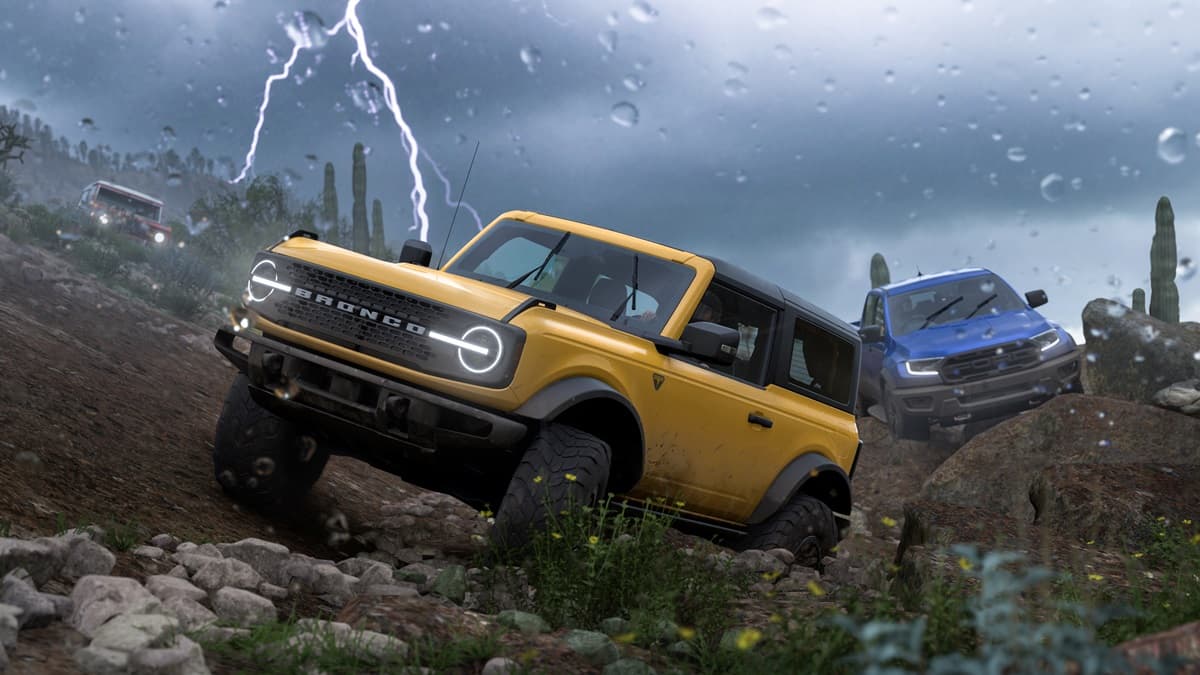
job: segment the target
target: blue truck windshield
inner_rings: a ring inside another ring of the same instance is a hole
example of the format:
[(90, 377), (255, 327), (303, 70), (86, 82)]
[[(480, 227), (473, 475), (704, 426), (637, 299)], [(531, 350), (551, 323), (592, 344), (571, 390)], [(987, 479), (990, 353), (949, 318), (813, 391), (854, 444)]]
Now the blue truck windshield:
[(990, 274), (961, 279), (953, 279), (940, 284), (912, 291), (897, 293), (888, 297), (888, 306), (890, 329), (893, 336), (902, 336), (926, 328), (958, 322), (977, 317), (1023, 309), (1026, 304), (1003, 282)]

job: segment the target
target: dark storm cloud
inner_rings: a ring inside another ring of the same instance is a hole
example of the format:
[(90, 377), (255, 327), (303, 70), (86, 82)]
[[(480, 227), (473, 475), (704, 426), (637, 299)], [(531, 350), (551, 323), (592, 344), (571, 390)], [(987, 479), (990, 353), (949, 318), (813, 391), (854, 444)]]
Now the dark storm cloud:
[[(1200, 154), (1193, 141), (1200, 58), (1188, 45), (1200, 24), (1200, 9), (1165, 3), (1085, 7), (1039, 2), (895, 3), (892, 7), (844, 3), (711, 6), (674, 0), (653, 3), (658, 19), (641, 24), (627, 2), (364, 2), (359, 8), (376, 63), (395, 79), (401, 105), (421, 144), (447, 171), (456, 196), (476, 140), (481, 146), (466, 197), (487, 220), (506, 209), (533, 209), (604, 225), (685, 247), (719, 252), (850, 318), (866, 284), (866, 261), (876, 249), (888, 255), (896, 277), (964, 264), (986, 264), (1011, 277), (1017, 287), (1048, 286), (1061, 321), (1077, 328), (1079, 307), (1093, 296), (1123, 294), (1144, 280), (1154, 202), (1163, 193), (1176, 200), (1181, 254), (1199, 252), (1195, 223), (1200, 204), (1189, 196)], [(291, 44), (279, 21), (297, 8), (293, 3), (234, 1), (220, 11), (212, 3), (83, 2), (83, 23), (76, 23), (74, 3), (34, 3), (11, 11), (0, 29), (0, 103), (29, 97), (59, 132), (78, 137), (80, 117), (96, 119), (95, 140), (132, 150), (154, 147), (164, 124), (176, 129), (176, 147), (242, 160), (254, 123), (264, 78), (281, 67), (268, 62), (267, 48), (285, 59)], [(349, 62), (352, 47), (343, 32), (322, 49), (301, 55), (293, 79), (276, 85), (256, 165), (257, 172), (293, 170), (304, 198), (320, 190), (320, 163), (335, 161), (343, 202), (348, 203), (350, 146), (358, 140), (370, 146), (368, 191), (384, 200), (392, 240), (409, 235), (411, 178), (393, 121), (355, 109), (345, 87), (374, 78)], [(451, 213), (441, 183), (427, 173), (432, 241), (441, 243)], [(1155, 139), (1169, 125), (1183, 128), (1188, 159), (1176, 165), (1159, 159)], [(637, 106), (638, 122), (627, 128), (610, 119), (612, 107), (624, 101)], [(321, 1), (306, 5), (332, 26), (345, 5)], [(460, 212), (451, 247), (473, 234)], [(1040, 184), (1052, 173), (1063, 177), (1046, 199)], [(1181, 287), (1185, 308), (1196, 299), (1188, 281)], [(536, 53), (531, 70), (520, 56)], [(310, 171), (305, 154), (321, 158)]]

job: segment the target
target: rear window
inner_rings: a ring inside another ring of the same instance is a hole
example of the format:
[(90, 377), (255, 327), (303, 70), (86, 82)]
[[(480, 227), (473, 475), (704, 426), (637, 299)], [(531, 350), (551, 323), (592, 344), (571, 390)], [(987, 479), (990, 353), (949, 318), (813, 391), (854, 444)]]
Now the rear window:
[(788, 378), (790, 384), (804, 392), (811, 392), (829, 399), (841, 405), (850, 405), (855, 349), (851, 342), (803, 319), (796, 319)]

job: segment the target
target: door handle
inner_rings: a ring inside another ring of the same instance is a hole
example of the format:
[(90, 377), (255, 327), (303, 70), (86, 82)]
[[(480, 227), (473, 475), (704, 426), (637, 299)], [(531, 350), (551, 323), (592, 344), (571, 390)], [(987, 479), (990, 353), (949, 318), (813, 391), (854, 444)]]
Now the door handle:
[(748, 417), (748, 423), (758, 425), (764, 428), (769, 429), (773, 427), (773, 421), (767, 417), (754, 413), (750, 413)]

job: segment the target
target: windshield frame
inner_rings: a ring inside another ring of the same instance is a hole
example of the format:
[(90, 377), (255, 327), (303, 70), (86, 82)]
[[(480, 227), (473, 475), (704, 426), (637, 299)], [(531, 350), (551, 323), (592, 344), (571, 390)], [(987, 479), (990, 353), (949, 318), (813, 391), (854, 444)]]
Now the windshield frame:
[[(519, 236), (504, 237), (494, 246), (490, 246), (490, 235), (500, 228), (514, 227), (552, 236), (556, 242), (569, 233), (563, 255), (574, 246), (606, 247), (628, 255), (640, 271), (637, 302), (640, 309), (644, 296), (656, 301), (658, 311), (670, 304), (670, 311), (665, 315), (656, 311), (652, 323), (635, 320), (628, 312), (634, 311), (628, 297), (623, 305), (627, 311), (615, 320), (611, 318), (616, 306), (600, 308), (573, 297), (529, 285), (533, 277), (512, 289), (527, 295), (588, 316), (629, 334), (646, 337), (669, 337), (678, 316), (693, 295), (698, 280), (704, 280), (701, 269), (689, 260), (674, 260), (657, 254), (653, 242), (645, 248), (629, 246), (602, 236), (592, 236), (591, 227), (569, 228), (509, 216), (499, 218), (466, 244), (441, 270), (503, 288), (512, 281), (478, 272), (467, 267), (477, 267), (505, 243)], [(659, 298), (649, 293), (646, 282), (648, 264), (681, 272), (676, 293), (668, 293)], [(601, 273), (625, 285), (628, 290), (633, 278), (631, 265), (630, 275), (614, 276), (606, 272)], [(475, 259), (481, 245), (490, 247), (481, 258)]]

